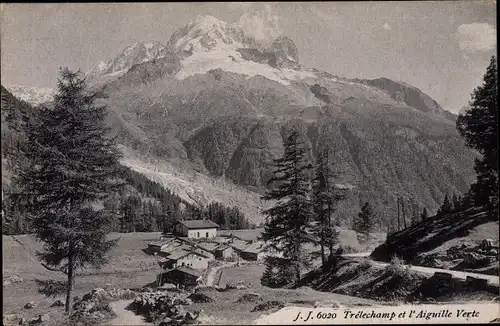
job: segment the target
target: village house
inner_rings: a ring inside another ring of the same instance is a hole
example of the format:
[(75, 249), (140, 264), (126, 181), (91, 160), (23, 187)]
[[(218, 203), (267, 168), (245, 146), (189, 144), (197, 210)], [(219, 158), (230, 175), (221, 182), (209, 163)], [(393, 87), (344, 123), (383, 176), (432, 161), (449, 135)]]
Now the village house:
[(213, 252), (216, 259), (222, 260), (230, 258), (234, 256), (234, 250), (230, 245), (226, 244), (222, 244), (215, 248)]
[(266, 255), (264, 251), (264, 241), (245, 241), (235, 238), (234, 237), (228, 245), (233, 248), (240, 258), (250, 261), (259, 261), (264, 259)]
[(171, 270), (161, 273), (157, 276), (157, 282), (158, 286), (162, 286), (166, 283), (170, 283), (174, 284), (178, 286), (187, 287), (194, 287), (200, 284), (202, 277), (202, 273), (196, 270), (186, 266), (182, 266)]
[(209, 257), (201, 253), (200, 251), (192, 250), (189, 248), (180, 248), (171, 252), (164, 258), (159, 261), (160, 266), (165, 269), (170, 269), (185, 266), (195, 269), (200, 270), (204, 270), (208, 268)]
[(187, 248), (189, 248), (194, 251), (199, 252), (209, 258), (209, 260), (214, 260), (215, 258), (213, 252), (205, 246), (205, 242), (200, 243), (200, 242), (191, 241), (191, 239), (187, 238), (176, 237), (176, 241), (177, 241), (182, 244), (182, 247)]
[(217, 230), (220, 226), (214, 222), (210, 220), (187, 220), (185, 221), (177, 221), (174, 227), (174, 234), (179, 237), (184, 237), (197, 239), (202, 238), (215, 238), (217, 235)]
[(264, 251), (264, 242), (260, 241), (254, 241), (240, 251), (240, 257), (245, 260), (254, 261), (260, 261), (264, 259), (266, 255)]
[(160, 252), (165, 243), (165, 241), (157, 241), (155, 242), (149, 243), (147, 248), (145, 251), (149, 254), (156, 254)]

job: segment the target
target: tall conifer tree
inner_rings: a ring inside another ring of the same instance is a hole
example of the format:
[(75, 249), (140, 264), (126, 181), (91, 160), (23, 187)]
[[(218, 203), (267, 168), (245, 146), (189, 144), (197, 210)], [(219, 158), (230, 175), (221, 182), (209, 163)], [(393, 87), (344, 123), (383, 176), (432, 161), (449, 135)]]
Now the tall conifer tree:
[[(264, 211), (264, 214), (268, 215), (261, 238), (268, 243), (267, 250), (283, 253), (283, 260), (287, 262), (294, 272), (294, 281), (297, 285), (301, 275), (301, 267), (309, 267), (309, 258), (303, 249), (303, 243), (312, 242), (312, 238), (308, 230), (308, 223), (312, 218), (312, 207), (310, 197), (310, 177), (312, 166), (308, 160), (306, 147), (298, 132), (294, 130), (289, 135), (284, 142), (285, 152), (282, 158), (274, 160), (275, 165), (274, 176), (268, 181), (275, 186), (267, 192), (263, 199), (277, 201), (274, 206)], [(266, 260), (270, 263), (275, 260)]]
[(105, 210), (95, 210), (91, 203), (104, 200), (112, 191), (116, 191), (121, 184), (117, 182), (119, 152), (115, 145), (114, 139), (109, 137), (109, 130), (105, 125), (106, 108), (94, 106), (94, 97), (87, 93), (84, 77), (81, 73), (63, 69), (60, 73), (58, 88), (59, 92), (55, 97), (53, 109), (41, 108), (36, 120), (30, 119), (26, 125), (27, 140), (23, 150), (30, 163), (20, 173), (19, 182), (32, 197), (28, 206), (33, 228), (36, 238), (44, 243), (42, 251), (38, 253), (39, 259), (47, 266), (63, 271), (67, 276), (66, 313), (71, 311), (71, 295), (74, 282), (75, 270), (89, 265), (98, 268), (106, 262), (106, 253), (117, 242), (106, 240), (106, 226), (110, 220)]
[(333, 251), (333, 247), (337, 241), (338, 235), (335, 231), (335, 221), (332, 221), (332, 217), (337, 201), (344, 199), (346, 196), (345, 190), (336, 187), (333, 179), (336, 175), (332, 171), (330, 164), (330, 151), (327, 145), (318, 154), (315, 169), (315, 177), (313, 180), (313, 202), (315, 215), (317, 224), (313, 230), (320, 245), (320, 250), (323, 267), (325, 266), (326, 258), (325, 250), (327, 247), (331, 256)]
[(465, 140), (467, 145), (482, 154), (482, 159), (475, 159), (475, 170), (477, 174), (477, 183), (471, 186), (471, 192), (474, 196), (474, 201), (479, 205), (485, 205), (490, 207), (494, 211), (498, 211), (498, 194), (499, 190), (498, 185), (498, 103), (497, 98), (498, 94), (497, 81), (497, 66), (496, 57), (493, 56), (487, 69), (483, 79), (483, 85), (476, 88), (473, 93), (470, 104), (470, 109), (463, 115), (459, 115), (456, 124), (458, 131)]

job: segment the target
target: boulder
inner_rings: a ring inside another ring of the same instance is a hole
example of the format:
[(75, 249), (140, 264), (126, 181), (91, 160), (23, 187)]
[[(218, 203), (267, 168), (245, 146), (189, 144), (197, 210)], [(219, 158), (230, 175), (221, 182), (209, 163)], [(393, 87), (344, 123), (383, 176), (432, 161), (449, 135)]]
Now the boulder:
[(65, 303), (61, 300), (57, 300), (49, 307), (64, 307), (65, 305)]
[(195, 289), (195, 293), (205, 293), (214, 292), (218, 292), (216, 288), (211, 286), (203, 286)]
[(170, 313), (171, 313), (170, 316), (173, 316), (173, 319), (182, 319), (185, 317), (186, 313), (186, 311), (182, 305), (176, 305), (171, 308)]
[(198, 314), (194, 312), (188, 311), (188, 313), (187, 311), (184, 319), (187, 321), (192, 321), (196, 320), (199, 316), (199, 312)]
[(237, 302), (241, 303), (256, 302), (261, 301), (262, 299), (260, 294), (256, 293), (249, 293), (245, 294), (238, 299)]
[(26, 303), (24, 307), (26, 309), (31, 309), (37, 307), (37, 303), (35, 301), (31, 301), (27, 303)]
[(176, 305), (191, 305), (193, 303), (191, 299), (187, 298), (179, 298), (175, 299), (173, 303)]
[(14, 325), (16, 320), (20, 319), (20, 315), (16, 314), (5, 314), (3, 317), (3, 325)]
[(466, 282), (468, 286), (476, 290), (484, 290), (487, 288), (488, 284), (488, 281), (489, 280), (476, 278), (469, 276), (466, 277)]
[(40, 321), (43, 322), (49, 321), (51, 318), (49, 314), (42, 314), (44, 315), (40, 315), (39, 318)]
[(447, 281), (452, 279), (452, 275), (450, 273), (440, 272), (435, 272), (433, 276), (435, 278), (441, 280), (447, 280)]
[(259, 311), (265, 311), (273, 309), (280, 309), (284, 307), (285, 305), (283, 302), (279, 301), (268, 301), (264, 303), (258, 305), (253, 308), (252, 312)]
[(18, 283), (23, 281), (23, 278), (20, 277), (16, 275), (14, 276), (10, 276), (3, 279), (3, 286), (6, 286), (11, 284)]
[(214, 300), (210, 297), (207, 295), (203, 293), (194, 293), (187, 297), (193, 302), (196, 303), (204, 303), (213, 302)]
[(465, 254), (464, 259), (464, 263), (470, 266), (477, 267), (482, 267), (487, 264), (489, 263), (489, 257), (486, 256), (481, 254), (470, 252)]
[(225, 287), (226, 290), (233, 289), (237, 289), (237, 284), (231, 283), (227, 283)]

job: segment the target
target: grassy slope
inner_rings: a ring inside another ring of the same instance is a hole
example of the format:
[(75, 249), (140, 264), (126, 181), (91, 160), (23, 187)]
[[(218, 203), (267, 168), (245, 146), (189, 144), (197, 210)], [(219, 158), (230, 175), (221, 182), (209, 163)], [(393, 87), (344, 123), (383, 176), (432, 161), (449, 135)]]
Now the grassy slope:
[(214, 302), (193, 304), (194, 307), (203, 309), (205, 313), (201, 320), (205, 323), (212, 324), (248, 324), (267, 312), (250, 312), (259, 303), (242, 303), (236, 301), (242, 296), (247, 293), (257, 293), (261, 295), (262, 302), (275, 300), (284, 302), (287, 305), (312, 307), (315, 302), (322, 302), (326, 304), (331, 304), (335, 303), (338, 305), (349, 306), (372, 305), (376, 303), (372, 300), (337, 294), (316, 291), (308, 287), (304, 287), (297, 289), (274, 289), (262, 286), (260, 283), (260, 276), (265, 268), (262, 264), (253, 264), (244, 266), (227, 268), (222, 271), (221, 283), (220, 286), (224, 286), (228, 283), (236, 283), (242, 280), (247, 288), (239, 290), (231, 290), (223, 292), (214, 291), (206, 292), (207, 295), (214, 299)]
[[(56, 298), (46, 298), (41, 294), (37, 293), (37, 285), (36, 280), (51, 280), (62, 281), (66, 279), (64, 274), (47, 270), (38, 261), (35, 255), (36, 251), (41, 249), (41, 245), (28, 235), (19, 236), (2, 236), (3, 268), (3, 277), (18, 275), (25, 281), (3, 287), (3, 301), (4, 313), (20, 313), (31, 318), (41, 313), (59, 314), (64, 308), (49, 308)], [(121, 237), (120, 241), (110, 254), (110, 262), (101, 271), (87, 270), (76, 276), (74, 295), (81, 296), (97, 287), (103, 287), (107, 285), (118, 288), (128, 288), (141, 287), (155, 280), (157, 274), (160, 270), (155, 257), (149, 256), (143, 253), (142, 249), (146, 247), (148, 242), (159, 239), (160, 233), (142, 233), (120, 234), (110, 234), (111, 238)], [(32, 310), (22, 309), (29, 300), (38, 302), (38, 307)], [(64, 301), (64, 297), (56, 297)]]
[[(49, 280), (64, 281), (66, 275), (45, 269), (36, 258), (35, 252), (41, 249), (41, 243), (36, 242), (29, 234), (19, 236), (2, 236), (2, 242), (4, 277), (17, 275), (23, 278), (24, 282), (8, 285), (3, 288), (4, 310), (6, 314), (17, 313), (24, 317), (31, 318), (44, 313), (49, 313), (54, 324), (61, 320), (63, 308), (50, 308), (51, 304), (57, 299), (65, 300), (63, 296), (52, 298), (47, 298), (37, 292), (38, 287), (35, 280)], [(234, 303), (242, 294), (250, 292), (257, 292), (261, 294), (264, 300), (279, 300), (297, 305), (297, 301), (312, 304), (316, 301), (332, 301), (339, 302), (344, 305), (355, 304), (369, 304), (370, 300), (355, 298), (332, 293), (328, 294), (307, 288), (296, 290), (271, 289), (260, 286), (260, 278), (263, 266), (258, 264), (224, 269), (221, 284), (243, 280), (247, 283), (249, 289), (210, 294), (216, 299), (214, 303), (198, 304), (193, 305), (207, 311), (203, 321), (210, 323), (221, 322), (226, 324), (247, 323), (259, 317), (263, 312), (251, 312), (256, 303), (243, 303), (235, 305)], [(160, 233), (138, 233), (122, 234), (112, 233), (109, 238), (121, 238), (117, 246), (110, 252), (110, 262), (99, 271), (91, 270), (80, 272), (76, 279), (74, 295), (79, 297), (95, 288), (108, 286), (119, 288), (128, 288), (141, 287), (153, 281), (160, 270), (155, 257), (146, 255), (142, 251), (150, 241), (158, 240)], [(235, 233), (251, 240), (257, 237), (260, 230), (240, 230)], [(27, 310), (22, 308), (28, 301), (35, 301), (39, 304), (35, 309)], [(355, 239), (351, 238), (347, 243), (351, 245), (355, 244)], [(342, 238), (347, 241), (349, 237)]]
[(390, 235), (385, 243), (378, 247), (372, 252), (371, 257), (377, 260), (384, 261), (389, 261), (394, 255), (398, 256), (411, 263), (417, 260), (420, 256), (432, 251), (440, 250), (445, 252), (450, 246), (466, 242), (478, 242), (489, 237), (498, 240), (499, 226), (497, 217), (489, 215), (480, 209), (470, 209), (462, 212), (449, 214), (444, 216), (434, 216), (425, 221), (416, 224), (408, 228)]
[[(65, 274), (45, 269), (36, 258), (36, 251), (42, 249), (41, 243), (37, 242), (30, 235), (10, 236), (3, 235), (2, 239), (3, 265), (3, 276), (7, 277), (17, 275), (23, 278), (23, 282), (9, 285), (4, 287), (4, 307), (5, 313), (20, 313), (29, 317), (35, 316), (39, 313), (59, 314), (63, 308), (48, 308), (56, 300), (53, 298), (46, 298), (41, 294), (37, 293), (37, 285), (36, 280), (52, 280), (65, 281)], [(155, 280), (157, 274), (160, 270), (155, 257), (146, 255), (142, 251), (150, 241), (158, 240), (161, 233), (133, 233), (127, 234), (111, 233), (110, 238), (121, 238), (117, 246), (110, 252), (110, 262), (99, 271), (91, 270), (80, 272), (76, 279), (74, 295), (81, 296), (97, 287), (105, 287), (108, 283), (111, 287), (124, 288), (141, 287)], [(224, 270), (224, 276), (220, 282), (237, 281), (242, 279), (253, 284), (249, 290), (256, 290), (261, 291), (263, 295), (269, 292), (270, 299), (281, 294), (260, 286), (261, 265), (252, 266)], [(362, 251), (364, 247), (359, 245), (356, 235), (349, 230), (342, 230), (341, 239), (344, 244)], [(250, 240), (255, 240), (260, 233), (261, 229), (241, 230), (233, 231), (235, 235)], [(22, 308), (26, 303), (33, 300), (38, 302), (39, 306), (32, 310), (26, 310)], [(308, 293), (299, 292), (292, 297), (299, 296), (302, 301), (307, 299)], [(227, 300), (237, 300), (230, 295), (225, 301), (229, 310), (231, 306)], [(326, 295), (317, 292), (318, 299)], [(64, 301), (64, 296), (58, 298)], [(250, 317), (255, 317), (253, 312)], [(384, 235), (378, 235), (380, 239)], [(249, 307), (240, 308), (244, 310)]]
[(472, 290), (465, 287), (463, 281), (456, 281), (450, 286), (441, 284), (439, 280), (433, 280), (426, 275), (411, 270), (406, 266), (400, 263), (390, 264), (384, 267), (375, 264), (367, 259), (362, 260), (342, 259), (337, 267), (327, 272), (323, 272), (319, 268), (305, 275), (301, 282), (301, 286), (309, 286), (315, 290), (336, 293), (351, 296), (357, 296), (385, 302), (409, 302), (416, 303), (429, 300), (441, 302), (471, 302), (475, 301), (482, 302), (493, 299), (496, 295), (490, 291)]

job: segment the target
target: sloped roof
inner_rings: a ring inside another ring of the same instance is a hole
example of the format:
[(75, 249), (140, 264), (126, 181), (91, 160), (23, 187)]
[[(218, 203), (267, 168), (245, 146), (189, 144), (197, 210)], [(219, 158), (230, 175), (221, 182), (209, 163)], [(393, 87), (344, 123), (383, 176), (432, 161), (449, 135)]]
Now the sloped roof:
[(177, 271), (181, 272), (198, 277), (202, 276), (200, 275), (202, 274), (198, 271), (189, 267), (185, 266), (181, 266), (174, 269), (171, 271)]
[(233, 248), (228, 244), (220, 244), (219, 246), (214, 249), (217, 251), (221, 251), (229, 248)]
[(186, 220), (182, 221), (178, 221), (177, 223), (179, 223), (185, 226), (189, 229), (200, 229), (215, 228), (219, 228), (220, 226), (216, 223), (210, 220)]
[(194, 254), (205, 258), (210, 258), (198, 250), (194, 250), (190, 248), (184, 246), (181, 248), (175, 249), (174, 251), (170, 252), (170, 254), (166, 257), (167, 259), (176, 260), (180, 259), (190, 254)]
[(176, 250), (180, 249), (187, 248), (187, 246), (180, 242), (174, 242), (176, 241), (163, 245), (160, 251), (164, 253), (168, 254)]
[(255, 253), (259, 253), (263, 251), (264, 249), (265, 243), (261, 241), (254, 241), (253, 243), (249, 245), (245, 248), (242, 250), (245, 252)]
[(230, 245), (230, 246), (238, 250), (244, 250), (248, 245), (249, 244), (245, 241), (244, 241), (237, 239), (233, 239), (233, 242), (228, 244)]
[(158, 246), (160, 247), (169, 242), (167, 241), (153, 241), (155, 242), (151, 242), (147, 245), (152, 246)]
[(166, 257), (169, 259), (173, 260), (177, 260), (189, 254), (189, 251), (185, 250), (183, 249), (185, 248), (180, 248), (170, 252), (170, 254)]
[(202, 242), (197, 245), (202, 249), (204, 249), (208, 251), (212, 251), (216, 249), (220, 244), (219, 243), (209, 242)]

